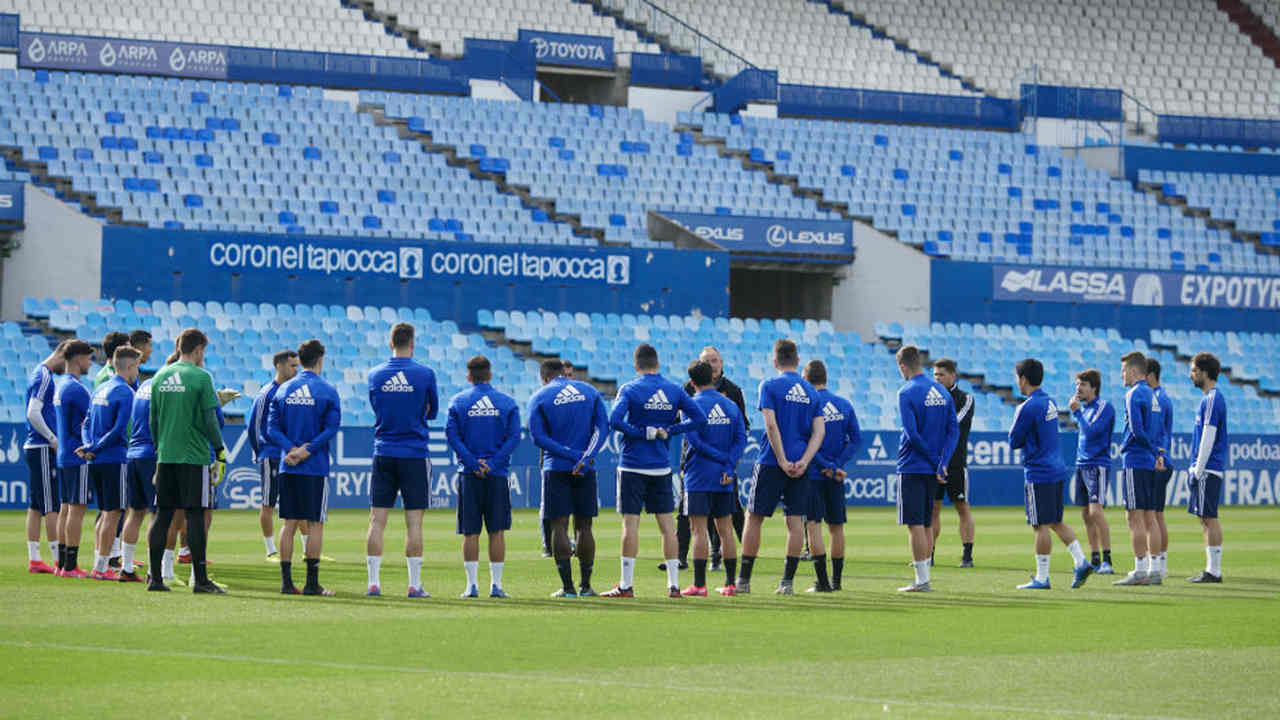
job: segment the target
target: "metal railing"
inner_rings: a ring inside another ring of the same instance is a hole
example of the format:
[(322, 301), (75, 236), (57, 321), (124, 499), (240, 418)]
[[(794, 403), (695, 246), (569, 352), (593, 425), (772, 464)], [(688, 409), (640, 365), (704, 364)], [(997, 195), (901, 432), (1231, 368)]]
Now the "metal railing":
[(645, 32), (665, 37), (667, 44), (679, 53), (699, 56), (714, 66), (715, 74), (730, 78), (745, 69), (758, 67), (744, 57), (696, 29), (692, 26), (649, 0), (601, 0), (601, 4), (607, 9), (620, 12), (628, 22), (644, 25)]

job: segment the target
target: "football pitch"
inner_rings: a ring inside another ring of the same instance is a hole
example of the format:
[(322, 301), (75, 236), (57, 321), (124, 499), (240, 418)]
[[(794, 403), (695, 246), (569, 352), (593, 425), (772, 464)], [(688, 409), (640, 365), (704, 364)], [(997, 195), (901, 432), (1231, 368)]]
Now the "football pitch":
[[(1093, 576), (1084, 588), (1070, 591), (1070, 559), (1055, 539), (1051, 591), (1017, 591), (1033, 569), (1032, 538), (1020, 508), (977, 508), (976, 570), (955, 569), (959, 548), (951, 509), (946, 507), (932, 595), (901, 595), (895, 589), (910, 582), (905, 531), (896, 526), (893, 509), (851, 509), (844, 593), (775, 597), (783, 540), (780, 518), (768, 524), (751, 596), (667, 599), (655, 523), (642, 523), (635, 600), (551, 599), (559, 583), (551, 560), (540, 557), (536, 512), (516, 512), (504, 578), (511, 600), (458, 599), (464, 579), (452, 512), (429, 512), (423, 578), (432, 600), (408, 600), (402, 555), (403, 521), (394, 515), (388, 530), (381, 599), (363, 597), (365, 511), (335, 511), (327, 523), (321, 581), (339, 594), (333, 598), (280, 596), (278, 566), (264, 562), (256, 511), (218, 511), (211, 531), (211, 575), (231, 590), (223, 597), (146, 593), (143, 587), (27, 574), (22, 512), (0, 513), (0, 623), (0, 717), (258, 717), (313, 716), (670, 717), (691, 713), (725, 717), (1008, 717), (1035, 713), (1051, 717), (1273, 717), (1280, 700), (1280, 508), (1224, 508), (1224, 579), (1221, 585), (1190, 585), (1184, 580), (1205, 566), (1199, 526), (1182, 508), (1170, 508), (1170, 576), (1163, 587), (1112, 588), (1111, 577)], [(618, 579), (619, 520), (607, 509), (599, 520), (595, 589), (605, 590)], [(1118, 573), (1133, 567), (1121, 510), (1109, 510)], [(812, 584), (812, 566), (802, 563), (796, 590)], [(482, 538), (481, 587), (489, 583)], [(722, 584), (723, 573), (708, 573), (711, 588)], [(300, 584), (305, 571), (298, 557), (295, 578)]]

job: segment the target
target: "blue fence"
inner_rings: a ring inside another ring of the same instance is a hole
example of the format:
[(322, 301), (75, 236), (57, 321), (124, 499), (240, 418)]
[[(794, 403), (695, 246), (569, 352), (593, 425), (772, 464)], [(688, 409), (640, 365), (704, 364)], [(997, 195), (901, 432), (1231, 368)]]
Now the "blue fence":
[(1144, 146), (1123, 146), (1123, 169), (1128, 180), (1135, 183), (1141, 170), (1280, 176), (1280, 155), (1253, 153), (1172, 149)]
[(24, 186), (22, 182), (0, 181), (0, 229), (11, 229), (23, 226), (24, 210)]
[(991, 98), (909, 93), (782, 84), (780, 88), (778, 115), (861, 120), (866, 121), (939, 125), (1012, 130), (1018, 127), (1020, 120), (1017, 104), (1011, 100)]
[(20, 16), (16, 14), (0, 14), (0, 48), (9, 49), (17, 49), (19, 40)]
[(1123, 92), (1119, 90), (1060, 86), (1022, 84), (1020, 93), (1023, 116), (1104, 121), (1121, 121), (1123, 117), (1122, 104)]
[(702, 59), (696, 56), (689, 56), (665, 54), (633, 53), (631, 63), (631, 84), (664, 87), (701, 87), (704, 81)]
[(742, 109), (752, 101), (777, 102), (779, 89), (777, 71), (749, 68), (739, 73), (713, 92), (713, 108), (716, 113), (732, 113)]
[(464, 65), (468, 77), (502, 81), (523, 100), (532, 101), (536, 69), (532, 45), (528, 43), (474, 38), (464, 38)]
[(1172, 115), (1158, 115), (1157, 136), (1159, 141), (1177, 144), (1191, 144), (1237, 146), (1244, 148), (1271, 147), (1280, 147), (1280, 121), (1252, 119), (1203, 117)]

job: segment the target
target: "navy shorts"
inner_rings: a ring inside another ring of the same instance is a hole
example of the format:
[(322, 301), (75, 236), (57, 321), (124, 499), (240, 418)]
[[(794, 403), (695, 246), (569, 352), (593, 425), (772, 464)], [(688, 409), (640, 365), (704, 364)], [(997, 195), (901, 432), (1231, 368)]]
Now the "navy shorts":
[(736, 510), (736, 497), (732, 491), (722, 491), (718, 492), (706, 491), (686, 491), (684, 499), (682, 514), (688, 516), (699, 515), (714, 519), (732, 515)]
[(279, 504), (279, 515), (283, 519), (324, 523), (327, 517), (328, 483), (326, 476), (282, 473), (278, 476), (281, 486)]
[(127, 463), (103, 463), (89, 465), (89, 471), (90, 479), (97, 502), (98, 510), (105, 512), (122, 510), (128, 505), (127, 486)]
[(508, 478), (494, 476), (480, 477), (474, 474), (462, 474), (459, 480), (457, 515), (457, 534), (466, 535), (479, 535), (483, 527), (489, 533), (510, 530), (512, 523), (512, 513)]
[(426, 510), (429, 506), (429, 497), (431, 466), (429, 458), (404, 458), (384, 456), (374, 456), (371, 489), (371, 506), (377, 508), (391, 508), (396, 505), (397, 494), (402, 498), (404, 510)]
[(1027, 524), (1034, 526), (1047, 525), (1062, 522), (1064, 509), (1063, 494), (1064, 489), (1062, 480), (1048, 483), (1024, 483), (1024, 499), (1026, 512)]
[(1174, 472), (1172, 468), (1166, 468), (1168, 469), (1155, 471), (1153, 491), (1154, 490), (1153, 502), (1155, 511), (1160, 512), (1164, 512), (1165, 510), (1168, 486)]
[(946, 483), (938, 483), (935, 495), (935, 501), (941, 501), (948, 497), (953, 505), (960, 502), (967, 502), (969, 491), (969, 475), (967, 467), (953, 472), (948, 472)]
[(815, 471), (809, 477), (809, 502), (805, 515), (809, 522), (825, 522), (830, 525), (846, 524), (847, 518), (845, 499), (845, 483), (825, 476)]
[(25, 448), (25, 456), (29, 471), (29, 508), (43, 515), (60, 512), (61, 498), (60, 488), (58, 487), (55, 463), (55, 452), (47, 447)]
[(1077, 466), (1074, 475), (1074, 483), (1076, 503), (1079, 506), (1086, 506), (1090, 504), (1099, 504), (1105, 506), (1109, 468), (1098, 466)]
[(936, 492), (937, 476), (932, 474), (901, 474), (899, 478), (898, 499), (898, 525), (931, 527), (932, 519), (932, 503)]
[(676, 506), (671, 473), (665, 473), (661, 475), (650, 475), (626, 471), (619, 469), (617, 477), (617, 505), (619, 514), (638, 514), (646, 510), (651, 514), (669, 514), (674, 512)]
[(1149, 469), (1139, 469), (1127, 468), (1123, 470), (1125, 506), (1127, 510), (1156, 510), (1155, 498), (1156, 492), (1156, 471)]
[(279, 472), (280, 458), (262, 458), (258, 464), (261, 485), (262, 507), (277, 507), (280, 493)]
[(156, 507), (155, 499), (156, 495), (154, 480), (157, 460), (153, 458), (137, 458), (128, 461), (127, 466), (126, 494), (129, 508), (136, 510), (149, 510), (154, 511)]
[(803, 516), (807, 510), (808, 500), (808, 481), (806, 477), (793, 478), (776, 465), (754, 465), (752, 484), (746, 510), (754, 514), (771, 517), (779, 504), (783, 505), (785, 516)]
[(1190, 495), (1188, 503), (1188, 513), (1201, 518), (1218, 518), (1218, 508), (1222, 494), (1222, 477), (1211, 473), (1205, 473), (1203, 480), (1198, 480), (1193, 476), (1189, 478), (1188, 487)]
[(88, 505), (91, 493), (91, 484), (89, 478), (89, 468), (87, 464), (66, 467), (58, 467), (57, 472), (62, 503), (84, 505)]
[(599, 505), (597, 489), (597, 476), (594, 470), (585, 471), (582, 475), (573, 475), (571, 471), (544, 470), (542, 474), (542, 519), (551, 520), (571, 515), (581, 518), (589, 518), (598, 516)]

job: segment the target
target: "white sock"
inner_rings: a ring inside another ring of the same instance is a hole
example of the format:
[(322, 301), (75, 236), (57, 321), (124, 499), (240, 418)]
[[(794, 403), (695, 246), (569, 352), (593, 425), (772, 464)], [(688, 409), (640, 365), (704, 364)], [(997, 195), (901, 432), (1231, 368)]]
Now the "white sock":
[(122, 546), (122, 570), (130, 573), (134, 572), (134, 561), (136, 549), (136, 543), (124, 543)]
[(40, 544), (38, 540), (36, 541), (28, 541), (27, 546), (28, 544), (29, 562), (40, 562), (42, 559), (40, 553)]
[(181, 546), (178, 550), (178, 555), (190, 555), (190, 551), (189, 547), (185, 546)]
[(1222, 546), (1206, 546), (1207, 563), (1206, 570), (1211, 574), (1221, 577)]
[(1150, 559), (1148, 556), (1144, 556), (1136, 559), (1136, 572), (1141, 573), (1149, 572), (1150, 568)]
[(56, 541), (51, 541), (48, 543), (51, 554), (52, 559), (56, 562), (58, 558), (59, 554), (60, 543)]
[(121, 557), (122, 553), (122, 543), (120, 537), (116, 537), (113, 542), (111, 552), (109, 557), (114, 558)]
[(635, 558), (629, 558), (625, 556), (621, 558), (621, 572), (620, 587), (624, 588), (631, 588), (633, 582)]
[(423, 559), (420, 555), (419, 557), (407, 557), (406, 560), (408, 569), (409, 581), (409, 586), (412, 588), (421, 589), (421, 571)]
[(679, 587), (679, 560), (676, 558), (669, 558), (665, 561), (669, 587)]
[(191, 568), (189, 573), (188, 584), (194, 586), (196, 582), (196, 579), (194, 571), (194, 563)]
[(925, 560), (912, 563), (915, 573), (915, 584), (922, 585), (930, 582), (929, 564), (929, 560)]
[(464, 561), (464, 568), (467, 579), (467, 586), (469, 590), (472, 587), (478, 587), (478, 561)]
[(163, 554), (162, 567), (162, 573), (161, 577), (166, 580), (174, 578), (175, 550), (166, 549)]
[(1164, 567), (1165, 559), (1163, 554), (1159, 554), (1157, 555), (1153, 555), (1151, 559), (1152, 563), (1152, 572), (1161, 572), (1165, 569)]
[(1050, 562), (1051, 556), (1047, 554), (1044, 555), (1036, 554), (1036, 572), (1035, 579), (1039, 582), (1045, 583), (1049, 582), (1049, 578)]
[(270, 536), (263, 537), (266, 553), (268, 555), (278, 554), (278, 549), (274, 537)]
[(1067, 548), (1067, 549), (1073, 560), (1073, 567), (1079, 567), (1084, 564), (1086, 561), (1085, 555), (1078, 540), (1074, 540)]
[(105, 572), (108, 566), (109, 556), (95, 553), (94, 571), (100, 573)]
[(504, 566), (504, 562), (494, 562), (490, 561), (489, 566), (492, 586), (501, 589), (502, 587), (502, 577)]
[(367, 556), (368, 578), (368, 585), (380, 587), (380, 569), (382, 558), (381, 556)]

